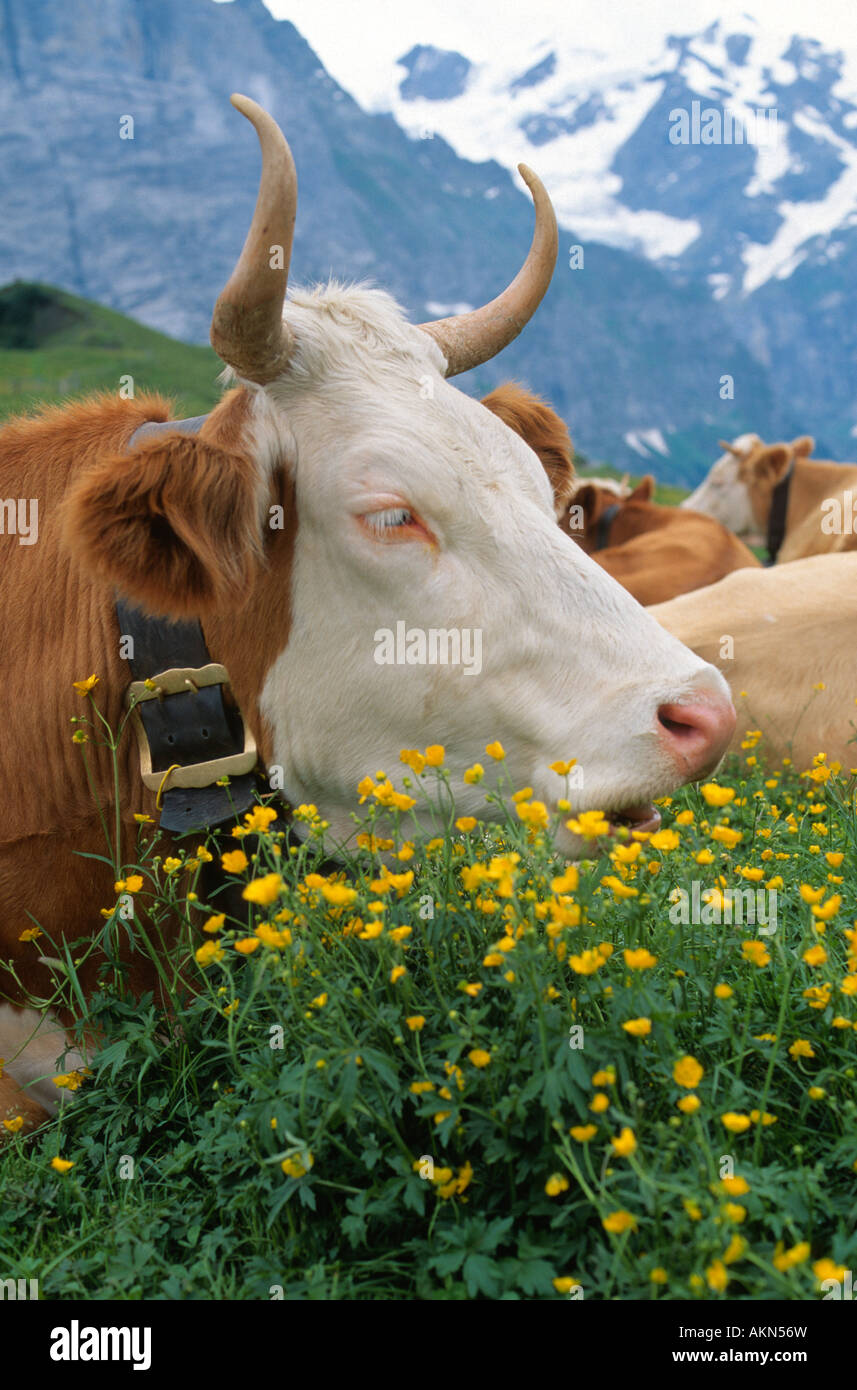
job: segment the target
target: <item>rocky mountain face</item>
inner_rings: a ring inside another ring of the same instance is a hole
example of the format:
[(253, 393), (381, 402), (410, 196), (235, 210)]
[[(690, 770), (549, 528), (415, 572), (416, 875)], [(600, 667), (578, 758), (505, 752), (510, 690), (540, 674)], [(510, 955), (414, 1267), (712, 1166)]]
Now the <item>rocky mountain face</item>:
[[(514, 275), (533, 230), (531, 202), (507, 166), (522, 156), (540, 172), (556, 200), (563, 225), (560, 260), (550, 294), (529, 329), (500, 358), (459, 382), (476, 395), (510, 376), (526, 381), (564, 412), (580, 450), (627, 467), (645, 464), (669, 481), (696, 482), (717, 452), (716, 439), (749, 429), (775, 436), (812, 430), (833, 455), (848, 440), (855, 384), (832, 348), (853, 354), (855, 228), (821, 234), (786, 280), (772, 274), (746, 296), (733, 268), (751, 223), (729, 220), (734, 170), (715, 164), (668, 164), (650, 105), (614, 152), (627, 214), (640, 227), (672, 229), (656, 255), (640, 235), (611, 246), (570, 215), (564, 195), (569, 175), (553, 172), (561, 142), (619, 119), (608, 85), (581, 82), (560, 101), (556, 84), (569, 79), (559, 47), (536, 51), (504, 76), (503, 106), (514, 110), (518, 145), (490, 135), (491, 119), (473, 108), (480, 149), (455, 151), (460, 112), (489, 77), (467, 57), (420, 46), (404, 56), (395, 114), (368, 114), (332, 79), (292, 23), (275, 20), (260, 0), (86, 0), (0, 0), (0, 284), (16, 278), (56, 284), (191, 342), (206, 342), (212, 305), (243, 243), (255, 199), (260, 159), (253, 131), (229, 105), (229, 92), (242, 90), (272, 111), (293, 146), (300, 188), (293, 280), (370, 279), (394, 293), (416, 321), (489, 300)], [(793, 171), (776, 196), (813, 196), (845, 163), (857, 135), (844, 102), (825, 170)], [(697, 90), (686, 64), (670, 78), (642, 75), (663, 106)], [(752, 224), (758, 245), (777, 233), (777, 205), (760, 193)], [(704, 220), (715, 203), (718, 222), (688, 241), (684, 223)], [(812, 84), (817, 95), (830, 77), (829, 69)]]

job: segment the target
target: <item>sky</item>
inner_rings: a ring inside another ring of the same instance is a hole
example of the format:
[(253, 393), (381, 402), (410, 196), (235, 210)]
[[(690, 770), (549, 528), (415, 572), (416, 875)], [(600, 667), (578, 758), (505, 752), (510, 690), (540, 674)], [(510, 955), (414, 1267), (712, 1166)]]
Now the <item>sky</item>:
[(387, 107), (392, 72), (397, 58), (418, 42), (459, 50), (476, 64), (502, 49), (507, 54), (557, 33), (580, 49), (591, 47), (631, 58), (659, 50), (666, 33), (693, 33), (720, 17), (740, 33), (739, 16), (748, 14), (764, 29), (787, 35), (796, 33), (823, 41), (826, 46), (857, 49), (857, 0), (753, 0), (733, 6), (720, 0), (585, 0), (264, 0), (275, 17), (290, 19), (313, 47), (332, 76), (370, 110)]

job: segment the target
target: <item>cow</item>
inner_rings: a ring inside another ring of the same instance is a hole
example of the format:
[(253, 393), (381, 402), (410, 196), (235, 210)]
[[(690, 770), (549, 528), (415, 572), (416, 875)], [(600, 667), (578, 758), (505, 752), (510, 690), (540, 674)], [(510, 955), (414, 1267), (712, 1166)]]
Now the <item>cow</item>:
[(714, 517), (739, 536), (752, 536), (759, 532), (766, 536), (770, 562), (785, 563), (804, 556), (857, 549), (857, 465), (811, 459), (815, 441), (809, 436), (801, 436), (788, 443), (765, 444), (756, 434), (743, 434), (730, 443), (720, 440), (724, 452), (704, 480), (680, 506)]
[(653, 504), (654, 478), (648, 474), (632, 490), (624, 479), (580, 478), (575, 481), (572, 446), (567, 426), (548, 403), (516, 382), (506, 382), (483, 398), (482, 403), (524, 438), (541, 459), (553, 484), (560, 527), (645, 607), (715, 582), (726, 574), (739, 567), (758, 567), (760, 562), (743, 542), (713, 518)]
[[(155, 791), (144, 785), (132, 741), (120, 745), (115, 768), (97, 739), (76, 747), (69, 718), (83, 711), (73, 681), (115, 729), (130, 676), (115, 600), (174, 621), (199, 620), (210, 660), (225, 669), (264, 768), (274, 770), (288, 804), (314, 803), (328, 824), (332, 850), (354, 841), (359, 781), (375, 769), (396, 770), (402, 749), (442, 742), (457, 812), (485, 814), (484, 788), (463, 780), (465, 770), (496, 739), (505, 749), (504, 775), (549, 805), (565, 794), (565, 780), (548, 765), (560, 757), (577, 757), (585, 778), (574, 809), (599, 808), (614, 826), (657, 827), (653, 799), (717, 766), (736, 718), (724, 677), (672, 637), (560, 531), (549, 471), (515, 431), (449, 381), (499, 353), (525, 326), (548, 288), (557, 253), (557, 225), (548, 196), (532, 170), (519, 166), (535, 202), (536, 226), (528, 257), (512, 283), (487, 305), (415, 327), (382, 289), (332, 283), (286, 294), (298, 189), (289, 145), (269, 113), (237, 94), (231, 102), (254, 125), (262, 151), (262, 180), (247, 240), (213, 311), (211, 341), (229, 369), (225, 396), (203, 421), (169, 424), (169, 404), (154, 396), (92, 398), (11, 422), (0, 433), (0, 482), (4, 493), (38, 500), (39, 544), (19, 545), (7, 534), (0, 576), (4, 734), (0, 750), (0, 941), (11, 1002), (0, 1014), (0, 1052), (6, 1059), (0, 1112), (23, 1111), (21, 1083), (34, 1107), (51, 1105), (54, 1094), (44, 1052), (60, 1053), (65, 1016), (42, 1018), (42, 1034), (21, 1047), (23, 995), (50, 997), (50, 973), (24, 930), (36, 921), (53, 943), (89, 936), (115, 898), (113, 880), (135, 861), (136, 814), (157, 816)], [(379, 659), (386, 632), (479, 630), (482, 668)], [(90, 856), (106, 852), (94, 794), (121, 838), (112, 867)], [(128, 979), (136, 991), (152, 984), (148, 966), (134, 956)], [(82, 991), (92, 991), (98, 966), (92, 957), (80, 967)], [(582, 840), (563, 828), (559, 848), (577, 853)], [(159, 689), (164, 701), (194, 699), (192, 676), (185, 694)], [(434, 828), (417, 807), (414, 833)]]
[(857, 669), (849, 636), (857, 629), (857, 552), (797, 559), (785, 566), (738, 570), (709, 587), (650, 608), (649, 614), (706, 660), (718, 666), (728, 680), (739, 714), (731, 749), (738, 752), (748, 729), (761, 731), (760, 753), (772, 768), (776, 760), (789, 756), (800, 770), (808, 769), (819, 752), (848, 771), (857, 765)]
[(711, 584), (737, 568), (758, 567), (760, 563), (749, 548), (723, 525), (707, 516), (653, 503), (654, 482), (652, 475), (647, 475), (623, 497), (591, 480), (581, 480), (560, 523), (570, 536), (645, 607)]

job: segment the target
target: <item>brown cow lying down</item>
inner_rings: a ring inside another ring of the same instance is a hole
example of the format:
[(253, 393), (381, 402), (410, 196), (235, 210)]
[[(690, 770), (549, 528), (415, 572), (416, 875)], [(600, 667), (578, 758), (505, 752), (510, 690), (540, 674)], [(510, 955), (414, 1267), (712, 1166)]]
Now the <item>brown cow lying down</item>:
[(761, 532), (768, 534), (771, 553), (779, 564), (805, 556), (857, 549), (854, 503), (857, 499), (857, 465), (810, 459), (815, 442), (805, 435), (788, 443), (765, 444), (757, 435), (742, 435), (730, 444), (720, 441), (726, 452), (714, 464), (705, 480), (681, 506), (712, 516), (740, 536)]
[[(755, 556), (732, 532), (712, 518), (651, 503), (655, 480), (648, 474), (633, 491), (623, 494), (621, 486), (600, 480), (582, 481), (572, 495), (573, 483), (572, 447), (567, 427), (548, 404), (522, 387), (510, 381), (484, 397), (482, 403), (522, 437), (540, 457), (553, 484), (561, 528), (643, 605), (655, 604), (713, 583), (736, 568), (760, 566)], [(610, 544), (599, 546), (599, 530)]]
[(847, 769), (857, 765), (857, 744), (851, 742), (857, 719), (857, 665), (851, 636), (857, 631), (857, 554), (806, 557), (783, 567), (737, 571), (713, 586), (650, 608), (650, 613), (679, 639), (723, 672), (730, 684), (739, 717), (731, 749), (738, 749), (747, 729), (759, 729), (764, 734), (760, 749), (764, 758), (791, 757), (802, 771), (820, 751)]
[(591, 482), (580, 483), (560, 524), (572, 538), (643, 605), (651, 605), (709, 585), (736, 569), (759, 566), (759, 560), (731, 531), (710, 517), (651, 502), (655, 480), (649, 474), (624, 498)]

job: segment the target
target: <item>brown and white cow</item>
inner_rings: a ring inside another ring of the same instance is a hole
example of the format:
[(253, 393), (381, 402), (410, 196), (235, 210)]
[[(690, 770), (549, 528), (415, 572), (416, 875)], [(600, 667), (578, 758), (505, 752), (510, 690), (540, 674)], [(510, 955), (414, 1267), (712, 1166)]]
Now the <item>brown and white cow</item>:
[(806, 435), (786, 443), (766, 444), (755, 434), (745, 434), (728, 443), (721, 441), (724, 451), (702, 483), (680, 506), (713, 516), (739, 536), (770, 535), (773, 509), (780, 511), (776, 539), (770, 546), (777, 564), (805, 556), (857, 549), (857, 465), (810, 459), (815, 442)]
[(722, 671), (729, 682), (739, 715), (731, 747), (737, 751), (748, 729), (759, 729), (764, 736), (759, 751), (767, 761), (789, 756), (802, 771), (820, 751), (847, 769), (857, 766), (857, 665), (852, 638), (857, 628), (857, 552), (797, 559), (786, 566), (736, 571), (711, 587), (660, 604), (648, 610), (665, 628)]
[[(114, 900), (111, 868), (79, 853), (104, 853), (102, 828), (68, 718), (84, 709), (71, 683), (96, 671), (98, 707), (115, 728), (128, 682), (114, 606), (115, 591), (154, 614), (200, 618), (212, 660), (224, 664), (265, 766), (280, 768), (290, 802), (314, 802), (330, 824), (333, 844), (352, 838), (359, 780), (380, 767), (394, 774), (401, 748), (443, 742), (458, 812), (486, 812), (482, 788), (464, 784), (462, 774), (492, 739), (503, 742), (511, 782), (551, 804), (565, 787), (548, 765), (559, 757), (577, 757), (586, 781), (577, 803), (645, 827), (653, 823), (651, 799), (715, 767), (731, 734), (735, 715), (723, 677), (665, 631), (560, 531), (549, 473), (518, 434), (447, 380), (493, 356), (522, 329), (547, 289), (557, 252), (556, 221), (542, 184), (522, 166), (536, 205), (536, 231), (527, 261), (507, 291), (474, 312), (416, 328), (382, 290), (334, 284), (285, 296), (297, 191), (292, 154), (274, 121), (247, 97), (232, 102), (256, 126), (264, 167), (254, 218), (240, 259), (214, 310), (211, 340), (238, 380), (195, 435), (165, 432), (127, 446), (140, 423), (169, 416), (161, 400), (97, 398), (11, 423), (0, 434), (0, 491), (39, 501), (39, 544), (20, 546), (7, 534), (0, 576), (4, 729), (0, 752), (0, 947), (26, 989), (47, 997), (51, 982), (34, 946), (19, 937), (35, 919), (53, 942), (89, 934)], [(481, 671), (453, 665), (379, 664), (378, 634), (401, 623), (420, 630), (478, 629), (482, 647)], [(135, 812), (154, 811), (129, 740), (120, 751), (117, 795), (104, 750), (88, 744), (89, 774), (110, 817), (118, 804), (123, 864), (134, 863)], [(16, 1079), (49, 1104), (52, 1040), (22, 1048), (23, 1014), (0, 1010), (0, 1052), (7, 1060), (6, 1088)], [(83, 969), (83, 987), (93, 987), (95, 961)], [(0, 1090), (0, 1109), (19, 1102)]]
[(759, 561), (741, 540), (713, 518), (694, 512), (656, 504), (652, 500), (655, 479), (647, 474), (624, 498), (588, 480), (582, 480), (574, 492), (562, 522), (564, 528), (596, 562), (623, 585), (644, 607), (712, 584), (735, 569), (759, 566)]

